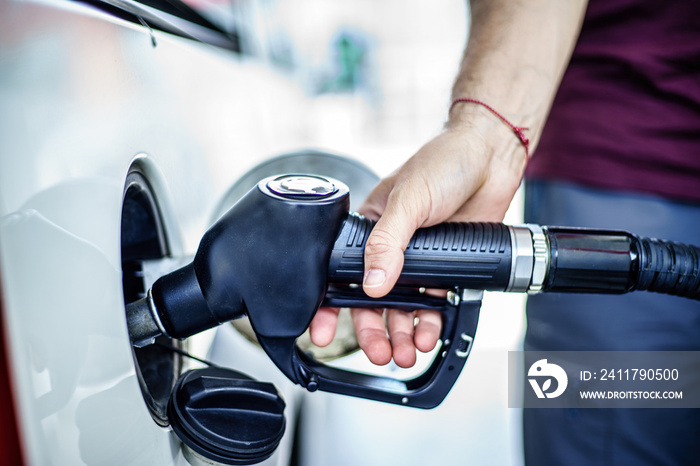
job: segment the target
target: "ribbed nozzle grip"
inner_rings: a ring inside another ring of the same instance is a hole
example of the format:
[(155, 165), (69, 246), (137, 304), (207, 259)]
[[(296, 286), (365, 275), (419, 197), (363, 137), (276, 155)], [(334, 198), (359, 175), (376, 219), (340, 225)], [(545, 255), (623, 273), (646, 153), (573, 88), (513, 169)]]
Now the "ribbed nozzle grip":
[[(447, 288), (458, 287), (504, 291), (509, 283), (511, 264), (511, 239), (509, 227), (499, 223), (445, 223), (417, 230), (404, 253), (404, 266), (397, 285), (436, 288)], [(361, 283), (364, 272), (364, 247), (375, 222), (351, 212), (345, 222), (335, 243), (329, 263), (329, 281), (336, 283)]]

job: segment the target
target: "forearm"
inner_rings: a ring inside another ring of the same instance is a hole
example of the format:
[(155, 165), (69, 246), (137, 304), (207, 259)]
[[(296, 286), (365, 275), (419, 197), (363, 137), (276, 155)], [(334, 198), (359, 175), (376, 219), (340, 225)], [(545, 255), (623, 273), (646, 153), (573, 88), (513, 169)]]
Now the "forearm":
[[(535, 148), (555, 94), (579, 33), (586, 6), (586, 0), (471, 0), (471, 25), (468, 43), (453, 90), (452, 98), (467, 97), (478, 99), (490, 105), (512, 121), (515, 125), (529, 128), (527, 135), (531, 142), (530, 151)], [(476, 124), (482, 125), (484, 132), (503, 135), (509, 130), (499, 122), (484, 109), (472, 104), (458, 104), (451, 110), (448, 128)], [(508, 151), (516, 150), (519, 144), (517, 140), (507, 143)], [(476, 114), (487, 118), (475, 118)], [(485, 120), (480, 123), (474, 120)]]

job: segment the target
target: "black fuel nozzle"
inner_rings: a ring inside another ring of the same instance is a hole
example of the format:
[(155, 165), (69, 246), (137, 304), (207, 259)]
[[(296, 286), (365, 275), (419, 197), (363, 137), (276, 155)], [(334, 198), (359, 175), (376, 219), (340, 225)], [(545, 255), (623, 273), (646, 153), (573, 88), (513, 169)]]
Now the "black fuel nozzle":
[[(404, 266), (394, 291), (381, 299), (368, 298), (359, 286), (364, 273), (364, 247), (375, 222), (349, 211), (349, 189), (339, 181), (315, 175), (283, 175), (263, 179), (206, 232), (192, 263), (156, 281), (146, 298), (128, 306), (129, 328), (135, 346), (147, 344), (160, 333), (176, 338), (184, 338), (247, 314), (262, 348), (289, 379), (311, 390), (317, 389), (428, 409), (439, 404), (455, 382), (468, 355), (477, 326), (482, 290), (525, 292), (565, 292), (622, 293), (640, 288), (700, 299), (699, 248), (656, 240), (640, 239), (626, 232), (536, 226), (508, 226), (497, 223), (446, 223), (418, 230), (406, 248)], [(422, 376), (406, 381), (353, 373), (325, 366), (300, 351), (295, 344), (322, 304), (334, 307), (363, 307), (440, 310), (444, 319), (439, 355)], [(422, 287), (452, 289), (447, 300), (429, 297), (415, 289)]]
[(132, 342), (137, 346), (148, 344), (156, 335), (165, 334), (174, 338), (184, 338), (248, 314), (257, 335), (275, 338), (295, 337), (305, 330), (324, 296), (327, 283), (326, 272), (328, 260), (336, 237), (349, 209), (349, 189), (338, 181), (307, 175), (285, 175), (265, 179), (252, 189), (205, 233), (193, 262), (157, 280), (145, 298), (129, 305), (127, 311)]

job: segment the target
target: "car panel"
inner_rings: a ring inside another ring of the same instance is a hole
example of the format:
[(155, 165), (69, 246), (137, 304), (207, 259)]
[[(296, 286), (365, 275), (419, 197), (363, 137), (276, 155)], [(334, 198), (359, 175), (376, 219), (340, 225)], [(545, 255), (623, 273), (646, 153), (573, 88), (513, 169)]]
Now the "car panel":
[[(235, 86), (245, 77), (262, 86), (275, 86), (282, 91), (292, 86), (261, 64), (214, 47), (136, 26), (80, 4), (61, 2), (1, 2), (0, 7), (2, 46), (0, 59), (0, 201), (0, 255), (2, 259), (3, 301), (13, 387), (18, 409), (20, 435), (28, 464), (184, 464), (178, 441), (171, 431), (156, 424), (147, 411), (137, 380), (125, 320), (121, 281), (120, 220), (125, 177), (135, 160), (144, 165), (160, 203), (173, 256), (192, 254), (222, 193), (250, 163), (263, 159), (276, 144), (290, 145), (284, 138), (269, 143), (274, 124), (260, 130), (249, 124), (249, 110), (215, 102), (236, 102), (251, 90)], [(287, 464), (292, 436), (289, 432), (278, 453), (264, 464)], [(240, 136), (234, 130), (245, 120), (246, 133)], [(294, 397), (288, 397), (288, 412), (295, 412)]]

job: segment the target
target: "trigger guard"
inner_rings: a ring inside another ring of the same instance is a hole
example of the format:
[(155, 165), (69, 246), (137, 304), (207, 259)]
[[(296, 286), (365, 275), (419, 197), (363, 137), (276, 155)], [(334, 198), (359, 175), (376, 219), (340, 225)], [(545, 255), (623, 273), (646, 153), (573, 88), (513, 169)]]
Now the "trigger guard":
[[(444, 304), (440, 310), (433, 306), (429, 307), (442, 312), (443, 330), (441, 336), (441, 347), (427, 369), (415, 378), (403, 380), (354, 372), (325, 365), (299, 349), (295, 339), (261, 339), (260, 343), (274, 363), (294, 382), (312, 391), (318, 390), (401, 405), (428, 409), (439, 405), (447, 395), (456, 381), (470, 353), (478, 322), (482, 293), (459, 293), (462, 298), (459, 303), (450, 304), (443, 300)], [(387, 301), (373, 300), (374, 307), (384, 307)], [(368, 307), (364, 301), (361, 306)]]

